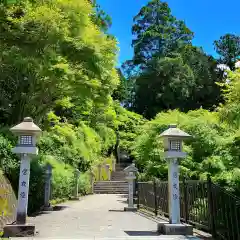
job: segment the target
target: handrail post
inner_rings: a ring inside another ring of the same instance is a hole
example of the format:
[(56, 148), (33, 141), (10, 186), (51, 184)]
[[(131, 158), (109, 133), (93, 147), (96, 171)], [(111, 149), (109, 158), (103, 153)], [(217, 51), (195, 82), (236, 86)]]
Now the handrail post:
[(189, 219), (189, 215), (188, 200), (188, 186), (186, 180), (186, 179), (184, 176), (183, 183), (183, 189), (184, 193), (183, 191), (184, 196), (183, 194), (184, 206), (184, 213), (185, 221), (187, 224)]
[(153, 181), (153, 185), (154, 199), (154, 212), (156, 217), (158, 215), (158, 211), (157, 198), (157, 187), (156, 183), (157, 185), (156, 180), (154, 177)]
[(213, 196), (212, 189), (213, 191), (212, 185), (212, 181), (210, 175), (211, 174), (208, 174), (207, 179), (207, 184), (208, 200), (209, 211), (210, 215), (209, 213), (210, 221), (210, 230), (212, 234), (212, 237), (215, 238), (217, 234), (216, 233), (215, 218), (214, 205), (213, 200)]
[(140, 207), (140, 196), (139, 185), (138, 178), (136, 182), (137, 182), (137, 209), (141, 208)]

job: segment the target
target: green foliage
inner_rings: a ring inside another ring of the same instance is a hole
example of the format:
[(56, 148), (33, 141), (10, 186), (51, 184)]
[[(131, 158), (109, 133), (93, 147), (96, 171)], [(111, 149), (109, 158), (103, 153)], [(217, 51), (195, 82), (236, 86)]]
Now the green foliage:
[(159, 113), (152, 121), (146, 123), (143, 127), (140, 134), (137, 138), (133, 148), (133, 155), (135, 156), (138, 166), (145, 175), (145, 178), (150, 178), (153, 176), (166, 180), (167, 178), (167, 165), (163, 157), (163, 150), (162, 139), (159, 137), (161, 132), (167, 129), (169, 124), (173, 123), (177, 123), (178, 127), (192, 135), (192, 138), (185, 142), (184, 149), (188, 154), (187, 158), (181, 160), (180, 177), (187, 177), (193, 179), (206, 179), (207, 174), (211, 174), (214, 180), (219, 182), (224, 185), (228, 186), (236, 191), (232, 186), (236, 186), (238, 179), (233, 173), (239, 169), (239, 143), (239, 133), (230, 128), (225, 124), (220, 122), (218, 113), (200, 109), (201, 110), (191, 111), (186, 114), (178, 111), (177, 110)]
[(156, 58), (147, 64), (147, 69), (143, 71), (141, 75), (136, 80), (136, 95), (134, 108), (135, 108), (137, 112), (142, 114), (148, 118), (150, 118), (156, 115), (156, 113), (163, 109), (170, 109), (179, 108), (183, 110), (186, 106), (184, 105), (191, 96), (191, 91), (194, 86), (194, 76), (191, 70), (188, 65), (184, 64), (183, 60), (180, 55), (175, 55), (177, 56)]
[(134, 18), (134, 24), (132, 28), (133, 36), (132, 44), (134, 48), (134, 55), (132, 60), (127, 61), (123, 65), (124, 72), (128, 79), (129, 93), (128, 102), (125, 106), (149, 119), (153, 118), (158, 112), (171, 109), (178, 109), (185, 112), (202, 107), (207, 109), (212, 110), (222, 101), (220, 94), (220, 88), (214, 82), (222, 82), (222, 77), (216, 72), (217, 61), (212, 57), (205, 54), (202, 49), (192, 46), (193, 33), (187, 27), (183, 21), (177, 19), (173, 16), (167, 3), (160, 0), (150, 0), (140, 11)]
[(77, 127), (67, 123), (57, 123), (54, 127), (50, 128), (48, 132), (44, 132), (43, 136), (40, 140), (39, 145), (40, 151), (44, 152), (44, 154), (48, 154), (54, 156), (57, 160), (73, 166), (77, 168), (81, 171), (87, 171), (90, 167), (91, 163), (95, 161), (98, 157), (101, 151), (101, 140), (98, 134), (92, 129), (82, 123)]
[(229, 72), (228, 77), (229, 82), (227, 84), (223, 85), (224, 89), (225, 104), (220, 106), (220, 108), (219, 108), (221, 120), (226, 121), (231, 125), (232, 125), (237, 128), (239, 128), (240, 126), (240, 69), (238, 69), (234, 72)]
[(236, 69), (235, 68), (235, 64), (238, 59), (240, 56), (240, 36), (239, 36), (232, 34), (226, 34), (222, 36), (221, 36), (219, 40), (214, 41), (215, 48), (217, 52), (220, 56), (220, 61), (228, 66), (232, 70)]
[(1, 111), (1, 122), (10, 124), (21, 121), (23, 117), (29, 115), (39, 122), (54, 107), (57, 100), (71, 97), (72, 104), (83, 112), (92, 108), (98, 103), (105, 104), (111, 94), (116, 87), (119, 81), (115, 65), (117, 49), (115, 40), (102, 33), (92, 21), (91, 16), (93, 9), (91, 5), (86, 1), (60, 1), (30, 2), (26, 1), (10, 6), (0, 5), (0, 14), (1, 18), (0, 31), (5, 33), (0, 36), (1, 45), (0, 46), (0, 70), (1, 76), (0, 85), (1, 95), (0, 99)]
[(121, 149), (129, 151), (131, 148), (136, 138), (139, 133), (140, 128), (146, 120), (140, 115), (133, 112), (131, 112), (122, 107), (118, 104), (115, 105), (115, 110), (118, 117), (117, 120), (117, 124), (118, 128), (117, 129), (119, 137), (119, 145)]
[(134, 18), (134, 24), (132, 30), (134, 37), (133, 43), (134, 51), (135, 55), (133, 60), (135, 64), (145, 64), (155, 56), (165, 56), (179, 48), (183, 44), (189, 43), (193, 36), (193, 34), (186, 26), (184, 22), (176, 19), (171, 13), (171, 11), (167, 3), (160, 0), (150, 0), (139, 12)]

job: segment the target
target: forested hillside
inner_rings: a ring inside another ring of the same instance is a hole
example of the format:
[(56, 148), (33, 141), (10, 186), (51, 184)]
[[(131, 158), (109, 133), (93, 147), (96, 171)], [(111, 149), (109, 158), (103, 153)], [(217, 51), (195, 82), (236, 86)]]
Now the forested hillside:
[[(81, 170), (80, 184), (82, 193), (88, 192), (89, 178), (86, 172), (90, 170), (98, 163), (107, 158), (113, 158), (118, 144), (122, 150), (126, 150), (139, 167), (143, 178), (159, 177), (166, 179), (166, 165), (160, 154), (162, 147), (159, 135), (169, 124), (175, 122), (182, 128), (194, 136), (184, 147), (190, 156), (182, 162), (181, 174), (196, 179), (205, 178), (207, 173), (211, 173), (214, 178), (236, 191), (240, 182), (239, 150), (240, 144), (240, 72), (234, 68), (240, 54), (240, 37), (228, 33), (214, 43), (216, 50), (220, 57), (216, 58), (205, 53), (202, 48), (194, 46), (192, 42), (194, 34), (183, 21), (177, 19), (173, 16), (167, 3), (157, 0), (152, 0), (142, 8), (134, 19), (132, 30), (133, 38), (134, 57), (122, 65), (121, 69), (116, 69), (118, 54), (117, 39), (109, 33), (108, 29), (111, 25), (111, 18), (95, 1), (79, 0), (58, 0), (38, 1), (22, 0), (14, 3), (5, 1), (0, 2), (0, 151), (1, 169), (17, 190), (19, 166), (19, 159), (11, 153), (12, 146), (16, 144), (16, 140), (9, 132), (10, 127), (22, 121), (24, 117), (31, 116), (44, 132), (38, 143), (40, 154), (31, 164), (30, 209), (35, 210), (41, 198), (43, 166), (49, 161), (54, 167), (53, 184), (55, 186), (53, 194), (55, 198), (67, 197), (71, 194), (74, 168)], [(233, 71), (227, 74), (228, 68)]]

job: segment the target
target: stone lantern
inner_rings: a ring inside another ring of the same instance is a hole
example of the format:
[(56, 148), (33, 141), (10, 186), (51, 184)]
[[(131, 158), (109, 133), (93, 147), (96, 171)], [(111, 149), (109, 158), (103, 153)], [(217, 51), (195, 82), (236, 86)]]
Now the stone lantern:
[(30, 161), (32, 157), (38, 154), (38, 150), (36, 146), (37, 138), (40, 134), (41, 130), (38, 126), (33, 123), (33, 119), (29, 117), (25, 117), (23, 122), (11, 128), (10, 131), (14, 134), (18, 136), (18, 143), (16, 147), (12, 149), (12, 152), (20, 155), (21, 160), (19, 180), (18, 199), (17, 213), (16, 220), (16, 225), (9, 225), (5, 226), (4, 231), (4, 236), (8, 237), (17, 236), (22, 236), (22, 234), (26, 233), (29, 235), (33, 235), (35, 231), (35, 227), (30, 225), (26, 225), (26, 221), (28, 204), (29, 181), (30, 175)]
[(126, 207), (125, 206), (124, 211), (137, 211), (137, 209), (134, 205), (134, 181), (136, 178), (136, 173), (138, 170), (135, 166), (135, 164), (131, 164), (131, 165), (125, 168), (124, 171), (126, 174), (126, 180), (128, 181), (129, 185), (128, 202), (128, 207)]
[(158, 228), (162, 229), (163, 233), (168, 234), (172, 234), (176, 235), (178, 234), (183, 235), (186, 233), (192, 236), (192, 230), (190, 225), (182, 225), (180, 222), (180, 197), (179, 192), (180, 194), (179, 187), (179, 160), (186, 157), (186, 153), (184, 153), (182, 148), (183, 142), (187, 138), (191, 137), (190, 135), (177, 128), (177, 125), (173, 124), (169, 126), (169, 128), (160, 135), (163, 139), (164, 149), (164, 156), (168, 164), (168, 194), (169, 216), (169, 224), (159, 224), (162, 225)]

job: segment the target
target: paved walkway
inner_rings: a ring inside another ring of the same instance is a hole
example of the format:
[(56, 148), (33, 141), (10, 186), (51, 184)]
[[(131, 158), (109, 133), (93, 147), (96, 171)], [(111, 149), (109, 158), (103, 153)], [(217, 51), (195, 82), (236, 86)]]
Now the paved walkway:
[(43, 213), (35, 217), (29, 219), (30, 222), (34, 223), (38, 232), (35, 238), (74, 239), (128, 239), (172, 239), (197, 239), (195, 238), (189, 238), (173, 236), (157, 236), (156, 230), (157, 226), (156, 222), (139, 215), (138, 213), (127, 212), (123, 212), (124, 205), (126, 206), (124, 195), (90, 195), (79, 201), (70, 202), (63, 204), (63, 208), (60, 210), (47, 213)]

